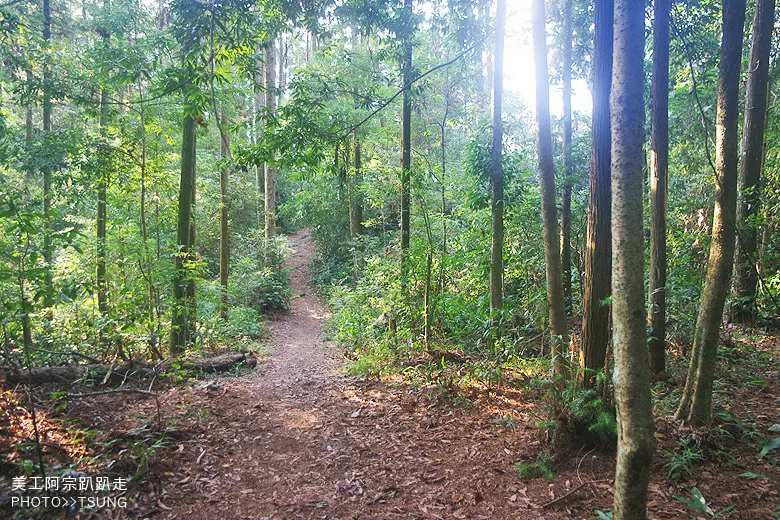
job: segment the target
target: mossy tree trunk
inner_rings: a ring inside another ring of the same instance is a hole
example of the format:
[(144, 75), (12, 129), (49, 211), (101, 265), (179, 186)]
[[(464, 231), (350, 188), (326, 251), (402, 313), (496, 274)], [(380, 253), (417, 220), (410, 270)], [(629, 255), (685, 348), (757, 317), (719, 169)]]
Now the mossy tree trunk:
[(614, 14), (614, 41), (613, 78), (611, 97), (612, 147), (612, 270), (614, 370), (613, 375), (618, 428), (618, 444), (613, 511), (615, 520), (644, 520), (646, 516), (646, 501), (654, 443), (653, 422), (650, 387), (650, 373), (647, 359), (645, 309), (643, 223), (643, 166), (644, 162), (642, 121), (644, 74), (644, 2), (636, 0), (616, 0)]
[(737, 237), (734, 294), (731, 317), (735, 322), (749, 322), (754, 319), (756, 310), (756, 295), (758, 282), (757, 261), (758, 246), (756, 220), (759, 214), (761, 200), (760, 195), (760, 181), (763, 162), (764, 136), (768, 97), (769, 61), (775, 9), (775, 0), (757, 0), (753, 25), (753, 32), (746, 91), (739, 177), (739, 202), (737, 208), (737, 221), (740, 232)]
[(738, 103), (741, 56), (745, 15), (745, 0), (723, 0), (723, 32), (720, 57), (716, 119), (716, 196), (712, 230), (712, 239), (703, 293), (695, 327), (693, 349), (685, 387), (677, 415), (695, 425), (709, 424), (718, 339), (734, 260), (735, 242), (735, 220), (737, 193), (738, 129)]

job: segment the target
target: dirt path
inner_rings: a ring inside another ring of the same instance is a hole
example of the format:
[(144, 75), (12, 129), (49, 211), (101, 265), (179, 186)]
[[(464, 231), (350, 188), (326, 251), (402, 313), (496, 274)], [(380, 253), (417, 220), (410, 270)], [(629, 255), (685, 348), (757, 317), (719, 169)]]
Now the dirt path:
[[(305, 232), (289, 236), (294, 253), (288, 260), (293, 298), (289, 313), (280, 316), (271, 325), (270, 353), (263, 371), (246, 376), (219, 380), (216, 384), (172, 391), (165, 395), (164, 408), (186, 423), (187, 437), (169, 449), (160, 472), (164, 476), (155, 495), (144, 497), (137, 513), (158, 518), (239, 520), (244, 519), (278, 519), (545, 518), (545, 512), (535, 509), (531, 491), (515, 476), (511, 465), (523, 448), (530, 449), (528, 430), (498, 426), (486, 410), (471, 409), (427, 397), (422, 392), (403, 384), (359, 382), (340, 373), (338, 354), (322, 340), (322, 328), (328, 316), (325, 307), (309, 285), (309, 266), (313, 252)], [(547, 483), (542, 483), (544, 494), (538, 503), (547, 501)], [(563, 518), (559, 512), (550, 512), (549, 518)]]

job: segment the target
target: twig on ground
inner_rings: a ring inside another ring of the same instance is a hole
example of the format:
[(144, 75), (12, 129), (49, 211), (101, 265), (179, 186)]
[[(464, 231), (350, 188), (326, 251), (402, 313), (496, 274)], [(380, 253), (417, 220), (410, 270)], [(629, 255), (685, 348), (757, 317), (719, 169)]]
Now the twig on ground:
[(586, 485), (590, 483), (590, 481), (586, 481), (576, 487), (567, 493), (557, 498), (542, 505), (541, 508), (544, 509), (564, 500), (578, 491)]
[(67, 399), (74, 398), (86, 398), (94, 396), (104, 395), (108, 394), (125, 393), (137, 393), (145, 395), (157, 395), (153, 392), (138, 389), (122, 388), (117, 389), (112, 389), (100, 391), (85, 393), (67, 394)]

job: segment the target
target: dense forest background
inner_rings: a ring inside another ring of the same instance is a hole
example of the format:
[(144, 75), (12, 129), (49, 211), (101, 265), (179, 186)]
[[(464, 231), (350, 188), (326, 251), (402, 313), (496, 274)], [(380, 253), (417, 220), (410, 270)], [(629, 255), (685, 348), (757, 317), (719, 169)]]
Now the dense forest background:
[[(777, 353), (747, 346), (773, 336), (780, 314), (780, 137), (777, 15), (773, 1), (620, 2), (567, 0), (522, 2), (447, 0), (313, 0), (9, 1), (0, 4), (0, 294), (2, 364), (10, 382), (47, 380), (46, 366), (155, 364), (173, 355), (196, 360), (212, 352), (254, 352), (267, 334), (266, 320), (286, 310), (293, 298), (283, 261), (291, 252), (285, 234), (308, 228), (317, 247), (311, 277), (331, 312), (326, 335), (344, 351), (350, 373), (362, 377), (397, 377), (457, 394), (468, 388), (532, 387), (544, 409), (539, 427), (549, 433), (549, 448), (520, 470), (544, 475), (568, 444), (564, 433), (609, 447), (640, 416), (650, 423), (648, 442), (652, 444), (652, 409), (637, 412), (610, 376), (617, 365), (652, 402), (657, 416), (674, 414), (694, 426), (711, 426), (730, 406), (719, 394), (724, 375), (745, 357), (744, 367), (777, 366)], [(618, 121), (634, 123), (641, 154), (632, 186), (642, 187), (639, 207), (613, 201), (625, 140)], [(644, 17), (644, 32), (623, 47), (620, 30), (624, 3)], [(629, 116), (613, 90), (610, 135), (610, 84), (621, 93), (625, 77), (641, 90)], [(636, 518), (616, 500), (616, 518)], [(641, 370), (620, 363), (650, 358)], [(610, 209), (628, 217), (610, 223)], [(780, 445), (770, 438), (765, 456)], [(612, 321), (619, 332), (612, 348)]]

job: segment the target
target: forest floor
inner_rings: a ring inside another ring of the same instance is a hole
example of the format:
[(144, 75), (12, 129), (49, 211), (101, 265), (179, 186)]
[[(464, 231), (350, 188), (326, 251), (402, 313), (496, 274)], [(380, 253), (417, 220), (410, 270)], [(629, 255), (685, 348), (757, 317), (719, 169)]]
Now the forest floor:
[[(99, 396), (72, 406), (67, 414), (102, 430), (144, 432), (160, 421), (168, 428), (162, 444), (144, 445), (149, 454), (142, 477), (129, 487), (129, 508), (100, 512), (99, 517), (200, 520), (325, 519), (565, 519), (597, 518), (596, 510), (610, 510), (615, 454), (576, 448), (554, 466), (555, 478), (519, 479), (514, 463), (535, 460), (544, 443), (535, 421), (539, 406), (519, 390), (506, 389), (480, 392), (459, 399), (434, 387), (417, 388), (399, 379), (365, 381), (348, 376), (341, 370), (343, 355), (323, 339), (322, 330), (329, 313), (309, 283), (309, 268), (314, 252), (306, 231), (289, 236), (293, 253), (287, 261), (293, 297), (288, 312), (277, 315), (270, 324), (269, 353), (257, 369), (238, 376), (224, 376), (166, 390), (156, 398), (132, 395)], [(763, 356), (763, 373), (754, 377), (764, 383), (746, 386), (731, 398), (738, 418), (752, 411), (753, 422), (720, 426), (732, 432), (722, 438), (686, 429), (666, 418), (657, 422), (658, 447), (649, 496), (649, 518), (710, 518), (726, 507), (735, 506), (720, 518), (769, 519), (780, 502), (780, 472), (769, 456), (759, 461), (760, 441), (750, 440), (750, 432), (764, 432), (780, 419), (777, 337), (760, 348), (773, 349), (768, 366)], [(679, 487), (668, 483), (665, 450), (673, 451), (684, 437), (718, 455), (690, 464), (691, 473)], [(672, 496), (690, 497), (693, 486), (701, 490), (712, 513), (698, 513)], [(123, 471), (119, 463), (111, 471)]]

